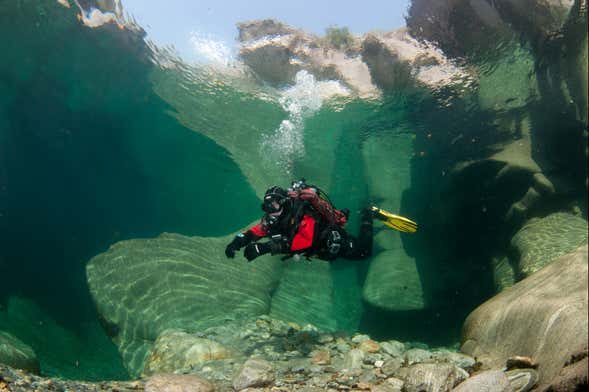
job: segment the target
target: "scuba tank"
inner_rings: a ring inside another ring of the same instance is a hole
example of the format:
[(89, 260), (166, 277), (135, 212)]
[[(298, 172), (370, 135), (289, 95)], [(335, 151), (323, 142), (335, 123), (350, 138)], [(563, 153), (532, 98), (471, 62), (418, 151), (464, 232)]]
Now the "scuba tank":
[(302, 200), (307, 201), (318, 214), (330, 225), (336, 225), (342, 227), (346, 224), (349, 211), (347, 210), (339, 210), (335, 208), (329, 199), (326, 193), (319, 188), (313, 185), (307, 185), (304, 178), (300, 180), (292, 182), (291, 186), (288, 190), (289, 197)]

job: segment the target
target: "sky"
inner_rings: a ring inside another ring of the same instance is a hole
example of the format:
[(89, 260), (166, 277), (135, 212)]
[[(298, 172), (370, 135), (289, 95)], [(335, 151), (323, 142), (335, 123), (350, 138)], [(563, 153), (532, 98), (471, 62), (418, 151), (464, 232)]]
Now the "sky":
[(238, 33), (236, 23), (258, 19), (272, 18), (314, 34), (323, 35), (326, 28), (332, 26), (347, 27), (351, 33), (360, 35), (374, 30), (393, 30), (404, 26), (409, 0), (294, 0), (288, 1), (278, 0), (123, 0), (123, 8), (148, 32), (148, 38), (160, 45), (173, 45), (183, 58), (190, 61), (197, 60), (202, 56), (203, 43), (218, 45), (215, 50), (227, 49), (231, 51), (235, 46)]

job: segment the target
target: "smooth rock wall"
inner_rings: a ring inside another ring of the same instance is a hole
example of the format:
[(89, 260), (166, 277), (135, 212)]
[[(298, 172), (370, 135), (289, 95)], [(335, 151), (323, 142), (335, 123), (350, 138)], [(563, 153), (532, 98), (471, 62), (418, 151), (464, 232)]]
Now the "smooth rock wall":
[[(371, 261), (363, 288), (363, 297), (371, 305), (388, 310), (413, 310), (422, 309), (427, 305), (419, 269), (414, 257), (407, 255), (400, 237), (413, 234), (399, 233), (386, 227), (376, 219), (374, 223), (375, 233), (374, 256)], [(392, 133), (368, 137), (364, 143), (362, 149), (366, 174), (368, 178), (369, 194), (376, 205), (390, 212), (402, 215), (401, 206), (402, 192), (411, 186), (410, 165), (412, 146), (411, 136)]]
[(277, 288), (272, 297), (269, 315), (274, 318), (298, 323), (302, 325), (310, 323), (324, 330), (333, 331), (338, 330), (338, 316), (334, 307), (334, 291), (329, 262), (315, 259), (308, 261), (303, 258), (297, 261), (292, 260), (285, 262), (284, 271)]
[(588, 248), (586, 244), (561, 257), (534, 274), (502, 292), (481, 305), (468, 316), (463, 327), (461, 351), (478, 359), (486, 368), (501, 368), (508, 358), (514, 356), (527, 356), (532, 358), (538, 365), (541, 382), (548, 382), (558, 375), (573, 354), (587, 348), (588, 344), (588, 283), (586, 278), (588, 271)]
[(517, 267), (518, 278), (522, 279), (531, 275), (559, 257), (571, 252), (587, 240), (587, 221), (581, 217), (567, 213), (554, 213), (543, 218), (530, 220), (512, 238), (511, 243), (518, 257), (514, 262)]
[(220, 324), (229, 319), (266, 314), (270, 308), (271, 293), (276, 287), (281, 271), (280, 260), (269, 256), (262, 257), (249, 264), (240, 254), (234, 259), (226, 259), (223, 249), (233, 236), (218, 238), (188, 237), (176, 234), (164, 234), (154, 239), (137, 239), (116, 243), (108, 251), (93, 258), (87, 266), (87, 276), (90, 290), (106, 329), (117, 345), (131, 374), (136, 375), (143, 369), (143, 362), (152, 344), (165, 329), (176, 328), (193, 331)]
[(23, 369), (33, 373), (39, 373), (39, 362), (33, 349), (14, 336), (8, 333), (0, 330), (0, 363), (4, 364), (11, 367), (19, 369)]

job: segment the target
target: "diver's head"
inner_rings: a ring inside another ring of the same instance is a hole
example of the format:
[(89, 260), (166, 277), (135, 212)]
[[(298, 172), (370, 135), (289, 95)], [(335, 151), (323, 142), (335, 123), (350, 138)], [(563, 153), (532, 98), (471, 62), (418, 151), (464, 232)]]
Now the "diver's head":
[(289, 199), (288, 192), (284, 189), (277, 186), (274, 186), (266, 190), (261, 207), (264, 212), (270, 216), (279, 217), (289, 207), (288, 203)]

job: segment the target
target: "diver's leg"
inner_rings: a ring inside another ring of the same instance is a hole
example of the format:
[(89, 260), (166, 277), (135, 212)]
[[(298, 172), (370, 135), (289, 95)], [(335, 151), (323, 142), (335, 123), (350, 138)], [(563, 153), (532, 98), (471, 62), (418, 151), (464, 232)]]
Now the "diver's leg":
[(373, 218), (372, 213), (368, 208), (362, 211), (359, 233), (358, 237), (354, 237), (349, 235), (346, 237), (342, 251), (339, 256), (347, 259), (356, 260), (362, 260), (372, 256), (373, 238)]

